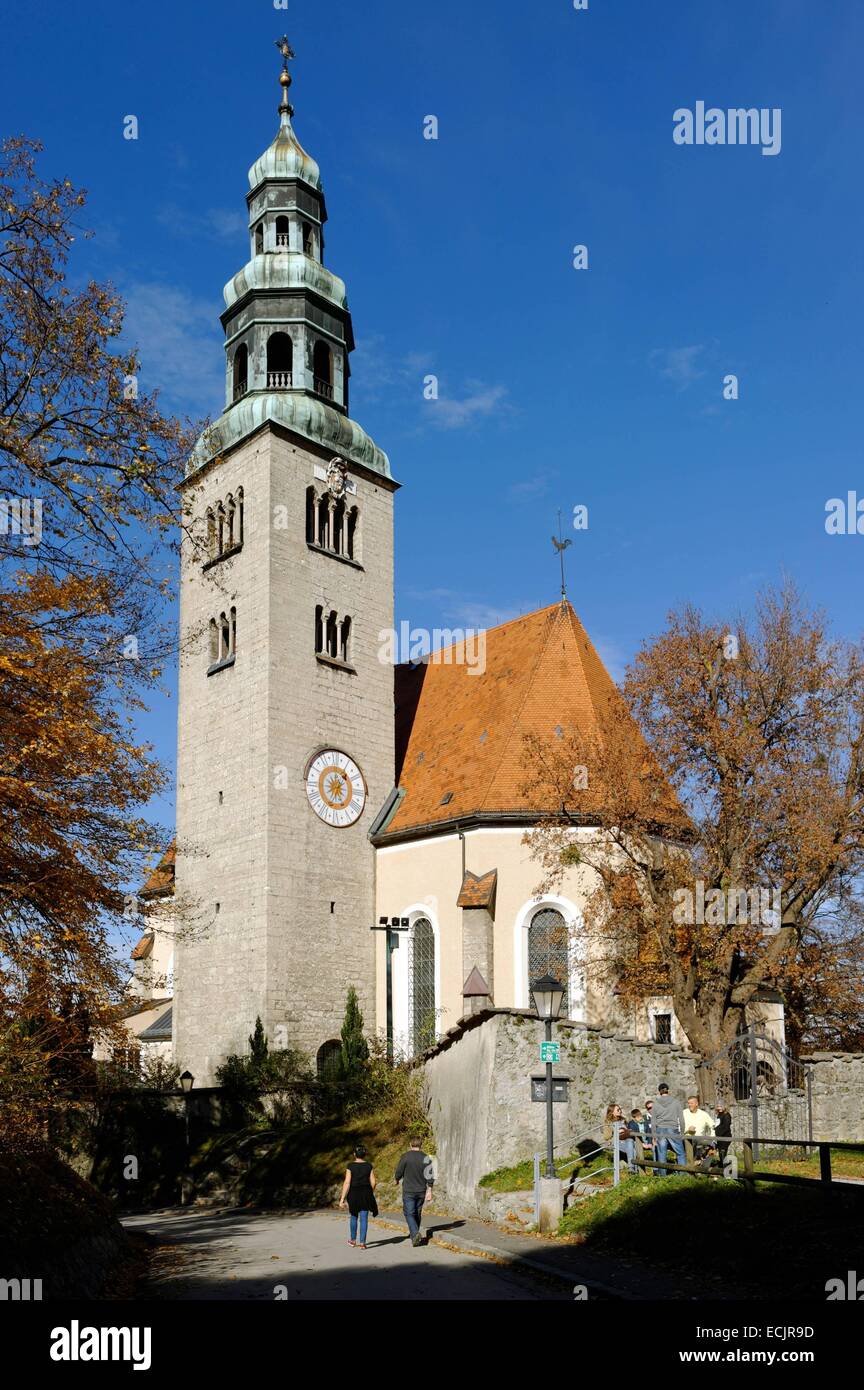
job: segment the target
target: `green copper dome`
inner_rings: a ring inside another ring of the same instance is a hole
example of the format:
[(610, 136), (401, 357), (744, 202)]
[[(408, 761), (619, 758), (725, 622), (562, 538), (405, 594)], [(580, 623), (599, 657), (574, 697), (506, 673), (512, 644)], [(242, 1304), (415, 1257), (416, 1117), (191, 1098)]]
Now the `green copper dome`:
[(320, 263), (301, 253), (286, 250), (255, 256), (226, 284), (223, 291), (226, 307), (230, 308), (249, 291), (307, 288), (314, 291), (335, 305), (347, 309), (347, 300), (345, 282)]
[(271, 144), (250, 168), (248, 177), (251, 190), (255, 190), (263, 181), (272, 180), (299, 179), (319, 191), (321, 187), (319, 165), (301, 146), (293, 130), (288, 112), (283, 109), (279, 131)]

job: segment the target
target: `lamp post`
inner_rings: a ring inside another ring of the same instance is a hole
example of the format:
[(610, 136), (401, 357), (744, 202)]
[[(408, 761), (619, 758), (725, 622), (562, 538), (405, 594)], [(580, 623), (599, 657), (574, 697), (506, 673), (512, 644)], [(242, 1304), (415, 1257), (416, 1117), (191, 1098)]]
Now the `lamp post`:
[[(553, 1022), (558, 1018), (564, 993), (564, 986), (553, 977), (547, 974), (534, 982), (532, 989), (534, 1005), (538, 1018), (544, 1020), (546, 1041), (551, 1043)], [(555, 1179), (553, 1144), (553, 1064), (547, 1057), (546, 1066), (546, 1113), (547, 1147), (546, 1178)]]
[(392, 985), (392, 952), (399, 947), (398, 933), (409, 929), (409, 918), (391, 917), (382, 916), (379, 920), (379, 924), (370, 929), (374, 931), (384, 931), (386, 935), (386, 1043), (388, 1060), (393, 1061), (393, 1008)]
[(188, 1197), (188, 1180), (191, 1158), (190, 1131), (189, 1096), (194, 1083), (194, 1076), (187, 1070), (181, 1074), (179, 1079), (184, 1098), (185, 1136), (185, 1160), (186, 1178), (181, 1183), (181, 1205), (185, 1205)]

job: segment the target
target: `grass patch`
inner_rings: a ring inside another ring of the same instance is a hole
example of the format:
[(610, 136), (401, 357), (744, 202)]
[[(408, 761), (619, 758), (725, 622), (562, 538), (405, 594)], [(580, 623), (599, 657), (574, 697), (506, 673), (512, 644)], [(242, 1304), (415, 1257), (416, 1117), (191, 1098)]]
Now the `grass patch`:
[[(501, 1193), (533, 1189), (534, 1179), (533, 1159), (528, 1159), (514, 1166), (499, 1168), (481, 1178), (479, 1185), (487, 1190)], [(577, 1153), (555, 1165), (558, 1176), (568, 1180), (573, 1177), (581, 1181), (589, 1178), (600, 1169), (609, 1167), (611, 1160), (609, 1154), (598, 1154), (586, 1161)], [(611, 1174), (604, 1174), (597, 1185), (611, 1184)], [(545, 1159), (541, 1166), (545, 1172)]]
[(754, 1192), (737, 1182), (674, 1175), (664, 1179), (648, 1176), (629, 1177), (619, 1185), (569, 1209), (563, 1219), (558, 1233), (576, 1239), (588, 1249), (625, 1258), (634, 1257), (681, 1278), (695, 1297), (718, 1292), (755, 1298), (824, 1299), (825, 1283), (860, 1265), (860, 1231), (864, 1208), (864, 1195), (851, 1187), (800, 1189), (762, 1183)]
[[(818, 1150), (813, 1150), (804, 1158), (796, 1159), (772, 1155), (763, 1155), (755, 1166), (757, 1172), (771, 1172), (817, 1178), (820, 1176), (820, 1163)], [(851, 1150), (831, 1150), (831, 1160), (832, 1176), (864, 1179), (864, 1147)]]
[(221, 1182), (230, 1188), (236, 1200), (244, 1204), (263, 1206), (317, 1205), (331, 1201), (357, 1143), (365, 1144), (378, 1181), (376, 1193), (380, 1205), (399, 1205), (401, 1201), (393, 1177), (399, 1156), (410, 1146), (403, 1116), (396, 1110), (385, 1110), (369, 1115), (354, 1116), (346, 1120), (326, 1120), (319, 1123), (286, 1131), (251, 1129), (213, 1138), (201, 1147), (193, 1161), (193, 1178), (197, 1192)]

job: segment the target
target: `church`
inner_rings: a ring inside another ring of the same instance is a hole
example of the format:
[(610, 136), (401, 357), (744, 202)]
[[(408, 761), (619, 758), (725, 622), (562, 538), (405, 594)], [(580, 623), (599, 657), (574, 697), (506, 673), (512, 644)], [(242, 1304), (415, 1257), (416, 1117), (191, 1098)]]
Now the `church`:
[[(133, 953), (136, 1005), (126, 1024), (141, 1051), (172, 1058), (205, 1086), (228, 1053), (242, 1053), (259, 1016), (272, 1049), (296, 1045), (324, 1076), (337, 1049), (348, 987), (355, 987), (367, 1027), (391, 1035), (398, 1055), (417, 1055), (465, 1016), (483, 1008), (528, 1008), (531, 979), (550, 971), (565, 985), (563, 1017), (608, 1027), (616, 1006), (566, 943), (577, 931), (591, 886), (581, 866), (569, 867), (557, 892), (538, 896), (539, 868), (522, 841), (542, 810), (526, 798), (522, 763), (525, 734), (549, 736), (563, 725), (591, 729), (615, 685), (566, 598), (484, 633), (482, 664), (466, 663), (452, 647), (402, 667), (386, 656), (381, 637), (394, 629), (394, 500), (399, 487), (387, 456), (350, 415), (350, 356), (355, 342), (344, 282), (324, 264), (326, 208), (319, 167), (294, 134), (288, 40), (281, 40), (279, 131), (248, 172), (249, 260), (225, 287), (226, 406), (199, 441), (185, 476), (181, 579), (176, 841), (143, 889), (150, 926)], [(622, 1023), (639, 1038), (686, 1044), (669, 999), (658, 997)]]

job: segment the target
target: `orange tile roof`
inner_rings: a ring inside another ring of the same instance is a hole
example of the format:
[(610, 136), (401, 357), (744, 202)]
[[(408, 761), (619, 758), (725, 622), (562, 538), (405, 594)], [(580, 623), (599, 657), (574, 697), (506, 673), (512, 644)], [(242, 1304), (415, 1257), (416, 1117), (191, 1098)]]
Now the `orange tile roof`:
[(176, 849), (173, 842), (166, 850), (158, 864), (151, 872), (140, 891), (139, 897), (145, 898), (164, 896), (174, 892), (175, 880), (175, 867)]
[[(549, 808), (532, 805), (525, 795), (524, 736), (529, 733), (549, 738), (559, 727), (598, 732), (610, 703), (619, 704), (621, 697), (570, 604), (560, 602), (486, 631), (485, 671), (474, 673), (464, 660), (464, 644), (449, 649), (450, 662), (438, 658), (417, 666), (396, 668), (397, 778), (405, 794), (381, 839), (416, 830), (420, 833), (474, 814), (528, 813)], [(596, 808), (603, 791), (595, 786), (581, 794), (585, 814)]]
[(497, 869), (493, 869), (480, 876), (476, 875), (470, 870), (466, 870), (460, 892), (457, 899), (457, 906), (467, 908), (488, 908), (494, 915), (494, 909), (498, 876)]

